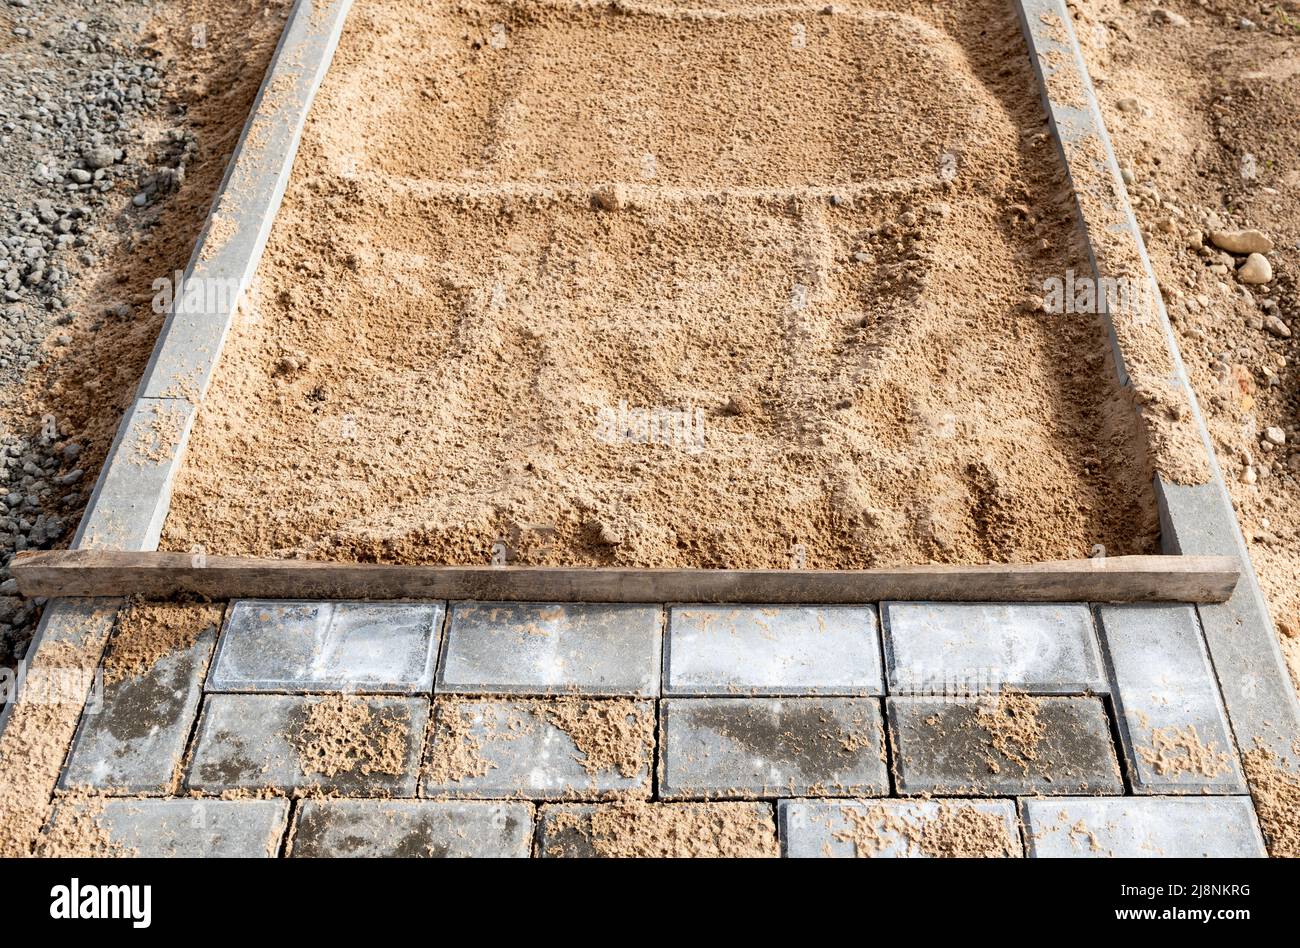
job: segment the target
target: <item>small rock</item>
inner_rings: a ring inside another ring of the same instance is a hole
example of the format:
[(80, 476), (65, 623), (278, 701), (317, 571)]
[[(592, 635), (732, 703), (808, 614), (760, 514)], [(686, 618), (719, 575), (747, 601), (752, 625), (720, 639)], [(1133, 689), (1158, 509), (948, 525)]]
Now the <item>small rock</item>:
[(1264, 429), (1264, 437), (1266, 441), (1274, 445), (1280, 446), (1285, 444), (1286, 438), (1285, 432), (1282, 428), (1275, 426), (1270, 426)]
[(109, 167), (116, 162), (118, 153), (116, 148), (105, 145), (97, 145), (87, 149), (83, 153), (83, 159), (90, 168), (96, 170)]
[(1241, 229), (1237, 230), (1215, 230), (1211, 232), (1210, 239), (1213, 244), (1221, 249), (1237, 255), (1244, 255), (1254, 253), (1267, 253), (1273, 250), (1275, 244), (1270, 237), (1257, 229)]
[(1264, 319), (1264, 328), (1273, 335), (1280, 338), (1290, 338), (1291, 332), (1288, 326), (1277, 317), (1273, 315), (1266, 315)]
[(612, 184), (600, 187), (593, 192), (593, 200), (597, 207), (605, 211), (614, 211), (621, 210), (627, 206), (628, 200), (625, 187), (620, 184)]
[(1238, 278), (1241, 282), (1252, 285), (1261, 285), (1269, 283), (1273, 277), (1271, 265), (1266, 257), (1259, 253), (1251, 253), (1237, 272)]
[(612, 546), (617, 546), (623, 542), (623, 536), (612, 526), (600, 520), (592, 520), (589, 525), (590, 529), (596, 534), (597, 542), (603, 545)]
[(1175, 12), (1161, 8), (1153, 10), (1153, 18), (1156, 22), (1177, 27), (1185, 27), (1189, 25), (1188, 19)]
[(742, 416), (752, 414), (754, 410), (751, 401), (745, 396), (742, 395), (738, 396), (731, 396), (722, 409), (722, 414), (730, 416)]

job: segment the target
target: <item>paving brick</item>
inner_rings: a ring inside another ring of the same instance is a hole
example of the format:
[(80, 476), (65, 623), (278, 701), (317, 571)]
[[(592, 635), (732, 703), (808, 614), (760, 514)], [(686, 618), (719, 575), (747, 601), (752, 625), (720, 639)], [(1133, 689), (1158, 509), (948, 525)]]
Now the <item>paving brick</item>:
[[(1107, 714), (1098, 698), (1051, 696), (1026, 699), (1022, 696), (1015, 700), (1033, 702), (1034, 712), (1012, 731), (1001, 700), (992, 697), (961, 699), (902, 697), (887, 699), (886, 712), (892, 747), (892, 760), (900, 794), (999, 795), (1088, 793), (1123, 793), (1123, 785), (1112, 745)], [(1036, 723), (1038, 740), (1017, 737), (1030, 732), (1025, 723)], [(997, 747), (989, 726), (997, 726), (1000, 737)]]
[(1011, 800), (935, 800), (917, 801), (892, 799), (872, 801), (830, 801), (784, 800), (778, 803), (778, 820), (783, 855), (790, 858), (897, 858), (1021, 856), (1022, 848), (1015, 805)]
[[(221, 694), (206, 697), (187, 782), (189, 788), (217, 793), (225, 790), (270, 788), (284, 790), (309, 787), (351, 796), (383, 795), (411, 796), (415, 794), (419, 756), (428, 713), (428, 701), (418, 698)], [(318, 735), (330, 741), (357, 739), (360, 746), (370, 749), (374, 756), (356, 755), (334, 774), (304, 771), (304, 764), (316, 760), (307, 744)], [(340, 701), (346, 709), (364, 708), (357, 723), (314, 733), (309, 723), (315, 705), (329, 706)], [(383, 752), (383, 741), (399, 741), (391, 760)]]
[(52, 822), (75, 819), (82, 825), (91, 821), (101, 829), (108, 842), (110, 854), (152, 858), (167, 857), (201, 858), (206, 857), (243, 858), (276, 856), (286, 823), (289, 801), (282, 799), (247, 800), (151, 799), (96, 799), (87, 801), (59, 803)]
[(1095, 637), (1091, 615), (1087, 604), (903, 603), (883, 603), (886, 659), (890, 692), (944, 695), (965, 695), (1000, 691), (1004, 686), (1039, 694), (1106, 693), (1108, 685)]
[(295, 825), (291, 853), (294, 857), (441, 857), (528, 858), (531, 850), (533, 827), (533, 809), (530, 804), (517, 802), (397, 800), (308, 800), (301, 803)]
[(869, 698), (796, 697), (792, 698), (698, 698), (666, 699), (661, 702), (659, 789), (662, 798), (741, 798), (791, 796), (870, 796), (888, 793), (889, 783), (885, 765), (879, 701)]
[(89, 701), (78, 727), (60, 783), (61, 789), (92, 788), (104, 794), (165, 793), (172, 789), (201, 700), (202, 683), (214, 645), (221, 612), (219, 608), (197, 611), (194, 621), (207, 624), (189, 647), (168, 652), (141, 673), (119, 677), (106, 673), (101, 702)]
[(1249, 797), (1178, 797), (1061, 798), (1023, 800), (1021, 806), (1028, 855), (1040, 857), (1163, 857), (1167, 858), (1230, 857), (1266, 857)]
[(771, 804), (746, 802), (705, 802), (671, 803), (657, 802), (625, 804), (555, 804), (543, 806), (539, 819), (537, 854), (544, 858), (586, 858), (616, 855), (643, 857), (690, 858), (706, 857), (735, 858), (777, 856), (778, 848)]
[(235, 692), (350, 690), (360, 692), (418, 693), (430, 691), (444, 612), (443, 603), (367, 602), (321, 602), (245, 600), (233, 604), (206, 689)]
[(666, 654), (665, 694), (679, 695), (809, 695), (813, 694), (880, 695), (883, 688), (877, 614), (874, 606), (691, 606), (671, 607)]
[(434, 701), (434, 721), (420, 795), (427, 797), (527, 798), (537, 800), (599, 799), (649, 796), (654, 734), (654, 702), (625, 699), (512, 699), (504, 700), (440, 697)]
[(1246, 785), (1193, 605), (1150, 605), (1102, 606), (1099, 611), (1103, 649), (1113, 680), (1119, 730), (1133, 790), (1137, 793), (1246, 793)]
[(482, 694), (531, 694), (576, 693), (592, 695), (654, 697), (659, 693), (661, 638), (661, 607), (630, 604), (453, 603), (444, 653), (439, 670), (437, 690), (441, 693)]

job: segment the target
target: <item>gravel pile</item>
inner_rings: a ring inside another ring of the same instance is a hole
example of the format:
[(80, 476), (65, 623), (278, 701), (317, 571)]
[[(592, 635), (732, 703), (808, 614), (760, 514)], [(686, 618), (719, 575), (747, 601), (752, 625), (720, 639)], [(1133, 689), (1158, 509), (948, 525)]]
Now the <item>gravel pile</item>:
[(6, 173), (0, 183), (0, 433), (0, 665), (23, 656), (41, 605), (18, 597), (7, 567), (15, 551), (55, 547), (75, 528), (95, 478), (77, 465), (83, 448), (55, 417), (45, 417), (35, 430), (17, 430), (27, 424), (20, 400), (24, 386), (47, 350), (72, 345), (72, 336), (59, 330), (81, 314), (111, 322), (131, 319), (131, 308), (120, 302), (97, 303), (100, 313), (75, 314), (68, 299), (72, 283), (99, 265), (94, 232), (110, 222), (130, 227), (130, 211), (149, 204), (178, 187), (195, 144), (187, 132), (175, 130), (163, 166), (145, 167), (137, 155), (140, 127), (163, 108), (163, 79), (150, 52), (136, 44), (151, 7), (143, 3), (47, 2), (9, 0), (0, 11), (0, 29), (13, 34), (0, 45), (0, 139)]

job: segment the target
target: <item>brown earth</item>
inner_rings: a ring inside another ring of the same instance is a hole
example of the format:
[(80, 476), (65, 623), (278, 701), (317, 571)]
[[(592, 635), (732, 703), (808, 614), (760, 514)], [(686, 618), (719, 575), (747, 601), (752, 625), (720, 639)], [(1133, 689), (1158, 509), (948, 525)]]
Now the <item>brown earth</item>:
[(228, 553), (444, 563), (485, 563), (499, 541), (519, 563), (719, 567), (790, 566), (841, 568), (904, 563), (1010, 561), (1153, 551), (1155, 533), (1148, 452), (1117, 386), (1097, 320), (1041, 312), (1043, 280), (1084, 266), (1071, 237), (1071, 213), (1010, 5), (1000, 0), (819, 8), (702, 10), (617, 4), (361, 2), (354, 5), (341, 46), (316, 104), (259, 276), (258, 304), (237, 323), (198, 421), (165, 529), (164, 548)]

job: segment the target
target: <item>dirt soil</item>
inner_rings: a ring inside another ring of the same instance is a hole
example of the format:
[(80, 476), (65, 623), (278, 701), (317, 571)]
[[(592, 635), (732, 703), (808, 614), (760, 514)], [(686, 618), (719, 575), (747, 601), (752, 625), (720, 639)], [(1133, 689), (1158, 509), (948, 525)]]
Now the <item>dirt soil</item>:
[(1012, 6), (998, 0), (773, 9), (741, 5), (706, 14), (681, 6), (359, 2), (318, 99), (259, 274), (257, 304), (237, 323), (198, 421), (165, 529), (164, 548), (218, 553), (457, 564), (486, 563), (499, 542), (514, 562), (577, 565), (842, 568), (930, 562), (1028, 561), (1155, 549), (1151, 463), (1132, 408), (1115, 388), (1103, 332), (1093, 317), (1050, 316), (1041, 310), (1044, 279), (1084, 268)]

